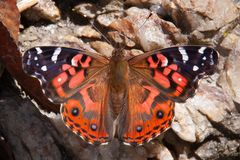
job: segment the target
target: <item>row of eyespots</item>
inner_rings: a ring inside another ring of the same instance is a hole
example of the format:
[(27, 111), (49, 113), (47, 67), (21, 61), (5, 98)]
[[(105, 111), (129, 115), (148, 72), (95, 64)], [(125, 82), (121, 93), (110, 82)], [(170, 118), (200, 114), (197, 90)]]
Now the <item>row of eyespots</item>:
[[(78, 116), (79, 118), (80, 113), (79, 109), (76, 105), (76, 107), (72, 106), (69, 113), (69, 109), (68, 111), (67, 107), (63, 107), (61, 111), (61, 112), (65, 119), (64, 120), (66, 124), (72, 131), (77, 130), (77, 132), (75, 131), (75, 133), (79, 135), (81, 137), (86, 141), (88, 142), (96, 145), (100, 144), (104, 143), (103, 144), (107, 143), (108, 139), (108, 137), (98, 137), (98, 138), (93, 135), (92, 136), (89, 132), (82, 128), (80, 124), (76, 124), (70, 117), (71, 116), (65, 116), (64, 112), (67, 115), (72, 114), (70, 115), (77, 118)], [(89, 128), (94, 132), (95, 130), (96, 132), (98, 128), (97, 124), (93, 123), (89, 125)], [(83, 122), (83, 125), (87, 125), (88, 124)], [(70, 108), (69, 105), (68, 108)]]
[[(171, 126), (171, 123), (174, 116), (174, 102), (169, 101), (169, 109), (170, 109), (168, 113), (164, 113), (164, 111), (160, 110), (157, 111), (155, 116), (156, 116), (157, 119), (164, 119), (162, 118), (167, 117), (167, 119), (165, 121), (158, 125), (154, 127), (153, 128), (153, 129), (148, 132), (143, 136), (135, 137), (137, 138), (124, 137), (126, 145), (127, 144), (129, 144), (134, 146), (141, 145), (148, 142), (159, 135), (161, 133)], [(141, 132), (143, 131), (143, 127), (141, 125), (137, 125), (136, 127), (136, 131), (140, 133)]]

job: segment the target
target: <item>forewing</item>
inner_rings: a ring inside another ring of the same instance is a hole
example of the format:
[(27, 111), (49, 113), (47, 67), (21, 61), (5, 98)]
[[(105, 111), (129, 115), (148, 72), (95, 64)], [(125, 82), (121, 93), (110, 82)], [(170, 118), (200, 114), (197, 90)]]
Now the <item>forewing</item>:
[(104, 68), (108, 62), (107, 59), (96, 54), (93, 54), (83, 50), (61, 47), (36, 47), (28, 50), (23, 56), (23, 68), (26, 73), (34, 77), (38, 78), (42, 86), (43, 92), (48, 98), (51, 101), (55, 103), (63, 103), (66, 99), (70, 97), (77, 92), (80, 86), (87, 82), (87, 80), (96, 75), (100, 70)]
[(174, 47), (158, 50), (135, 57), (129, 60), (130, 67), (140, 74), (145, 78), (154, 86), (166, 96), (176, 101), (183, 101), (192, 96), (195, 91), (197, 87), (198, 81), (203, 75), (208, 75), (212, 74), (216, 70), (216, 66), (218, 62), (218, 53), (214, 49), (209, 47), (193, 46), (183, 46), (179, 47)]
[(120, 115), (119, 132), (120, 137), (124, 143), (130, 144), (134, 146), (143, 144), (158, 136), (161, 133), (165, 131), (170, 127), (172, 120), (174, 116), (174, 102), (167, 97), (163, 95), (160, 91), (146, 81), (143, 77), (133, 70), (131, 72), (131, 78), (129, 82), (128, 93), (128, 97), (127, 108), (126, 112), (122, 112)]

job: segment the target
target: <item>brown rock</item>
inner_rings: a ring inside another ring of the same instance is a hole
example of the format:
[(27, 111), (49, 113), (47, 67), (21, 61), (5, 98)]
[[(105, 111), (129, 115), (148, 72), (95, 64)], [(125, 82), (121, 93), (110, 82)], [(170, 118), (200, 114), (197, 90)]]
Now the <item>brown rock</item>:
[(230, 98), (226, 95), (224, 93), (221, 89), (213, 86), (209, 86), (205, 84), (203, 84), (199, 87), (198, 91), (194, 97), (189, 99), (183, 104), (177, 104), (175, 110), (176, 114), (176, 118), (172, 126), (173, 129), (177, 135), (186, 141), (193, 142), (198, 141), (196, 142), (201, 142), (215, 131), (210, 121), (213, 121), (217, 123), (221, 123), (229, 114), (228, 113), (232, 111), (235, 111), (235, 107), (233, 103)]
[(16, 0), (7, 0), (3, 1), (0, 1), (0, 24), (1, 26), (3, 23), (4, 28), (5, 26), (13, 39), (14, 37), (14, 39), (16, 43), (18, 39), (19, 29), (20, 19), (20, 15), (18, 9), (16, 5)]
[(79, 26), (74, 29), (74, 33), (79, 37), (95, 38), (101, 39), (99, 38), (101, 38), (101, 34), (94, 29), (93, 30), (92, 26), (88, 25), (84, 26)]
[(109, 37), (116, 43), (119, 44), (123, 44), (128, 47), (133, 47), (135, 46), (135, 42), (124, 35), (117, 31), (110, 31), (112, 32), (108, 32)]
[(33, 7), (29, 9), (24, 13), (25, 17), (29, 19), (30, 20), (37, 21), (42, 18), (48, 20), (52, 21), (53, 22), (57, 22), (61, 17), (60, 12), (56, 5), (55, 6), (55, 2), (51, 0), (39, 0), (37, 4)]
[(105, 13), (106, 12), (115, 11), (119, 11), (123, 12), (123, 9), (124, 5), (121, 1), (117, 0), (111, 0), (113, 1), (109, 1), (109, 3), (105, 6), (103, 8)]
[(136, 41), (136, 38), (134, 32), (135, 32), (134, 27), (132, 22), (130, 22), (130, 20), (126, 18), (122, 18), (124, 19), (120, 19), (115, 21), (111, 23), (109, 27), (119, 32), (119, 36), (123, 36), (124, 35), (134, 41)]
[(164, 160), (174, 160), (174, 159), (170, 152), (165, 146), (161, 145), (160, 146), (158, 153), (159, 153), (157, 157), (159, 158), (157, 159)]
[(105, 14), (102, 14), (98, 16), (97, 15), (97, 19), (98, 23), (99, 23), (104, 26), (107, 27), (114, 21), (118, 19), (123, 16), (123, 12), (117, 11), (109, 13)]
[(111, 45), (105, 42), (99, 41), (93, 41), (95, 42), (90, 42), (91, 47), (97, 51), (97, 52), (106, 56), (109, 57), (111, 56), (114, 49)]
[(240, 144), (239, 146), (240, 142), (238, 138), (238, 140), (228, 140), (227, 138), (221, 137), (216, 140), (212, 140), (206, 143), (205, 143), (198, 148), (195, 153), (198, 154), (196, 155), (202, 159), (209, 159), (213, 160), (221, 158), (225, 159), (228, 157), (236, 157), (236, 158), (240, 156), (238, 151), (237, 153), (238, 148), (239, 150)]
[[(166, 9), (170, 12), (172, 17), (177, 24), (185, 31), (189, 31), (198, 30), (202, 32), (211, 31), (215, 31), (225, 25), (237, 18), (239, 16), (239, 12), (234, 2), (231, 0), (216, 1), (208, 0), (204, 2), (203, 4), (201, 0), (189, 1), (191, 0), (183, 1), (175, 1), (169, 2), (169, 0), (167, 0), (163, 2), (163, 3)], [(186, 18), (179, 18), (183, 16)], [(221, 6), (225, 6), (224, 8)]]
[(231, 50), (232, 51), (235, 49), (240, 50), (240, 25), (238, 25), (229, 33), (225, 33), (225, 37), (223, 41), (222, 41), (220, 45), (223, 49), (228, 50), (228, 54)]
[(130, 19), (133, 24), (134, 32), (136, 35), (140, 44), (145, 51), (148, 51), (169, 46), (172, 44), (171, 40), (168, 39), (167, 35), (164, 34), (162, 29), (159, 25), (155, 23), (154, 18), (150, 17), (149, 19), (150, 13), (150, 11), (145, 9), (141, 9), (134, 7), (132, 7), (126, 11)]
[(212, 38), (217, 32), (221, 28), (230, 23), (231, 23), (239, 17), (239, 10), (236, 6), (235, 2), (231, 0), (216, 1), (210, 0), (205, 1), (203, 4), (201, 0), (190, 1), (192, 0), (182, 1), (174, 1), (164, 0), (162, 4), (163, 8), (168, 12), (173, 19), (175, 23), (181, 28), (183, 32), (187, 33), (191, 33), (190, 37), (191, 41), (195, 43), (213, 44), (217, 43)]
[(173, 131), (182, 139), (189, 142), (195, 142), (196, 140), (196, 126), (193, 121), (192, 118), (189, 113), (187, 109), (184, 105), (185, 104), (178, 104), (178, 102), (175, 106), (175, 118), (173, 122), (171, 128), (172, 126)]
[(127, 5), (134, 5), (137, 6), (135, 5), (140, 6), (142, 7), (143, 6), (148, 6), (156, 4), (161, 4), (162, 0), (126, 0), (125, 3)]
[(146, 51), (157, 49), (170, 46), (174, 43), (185, 43), (187, 42), (187, 38), (181, 34), (180, 30), (176, 28), (176, 26), (172, 23), (159, 18), (155, 13), (151, 14), (149, 10), (136, 8), (137, 7), (131, 7), (131, 8), (126, 11), (126, 12), (128, 16), (127, 18), (131, 21), (134, 31), (142, 48)]
[(232, 51), (226, 62), (224, 71), (222, 72), (220, 77), (218, 83), (225, 91), (225, 92), (229, 94), (235, 102), (240, 103), (240, 85), (239, 80), (240, 72), (239, 67), (240, 69), (240, 47), (239, 42), (237, 45), (238, 47), (232, 50)]
[(82, 3), (78, 5), (73, 8), (73, 12), (74, 11), (79, 14), (80, 14), (85, 17), (91, 18), (95, 18), (96, 15), (98, 10), (96, 6), (94, 4), (90, 3)]

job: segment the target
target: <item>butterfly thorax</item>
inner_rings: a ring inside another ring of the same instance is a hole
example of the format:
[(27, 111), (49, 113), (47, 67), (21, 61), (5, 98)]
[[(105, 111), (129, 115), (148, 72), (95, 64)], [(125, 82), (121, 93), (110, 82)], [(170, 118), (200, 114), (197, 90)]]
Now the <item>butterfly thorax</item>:
[(121, 111), (125, 105), (126, 101), (126, 97), (128, 84), (129, 74), (129, 66), (127, 61), (123, 59), (123, 58), (120, 54), (116, 54), (111, 58), (110, 63), (110, 90), (112, 102), (112, 107), (114, 118), (116, 118)]

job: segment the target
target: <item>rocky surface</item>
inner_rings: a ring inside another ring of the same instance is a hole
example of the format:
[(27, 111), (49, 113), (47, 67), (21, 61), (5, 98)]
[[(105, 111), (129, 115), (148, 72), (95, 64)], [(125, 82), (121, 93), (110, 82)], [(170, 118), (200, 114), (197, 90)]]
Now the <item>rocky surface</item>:
[(129, 160), (161, 159), (168, 160), (200, 160), (240, 159), (240, 88), (239, 84), (240, 70), (240, 30), (239, 21), (240, 9), (238, 1), (228, 0), (208, 0), (203, 3), (199, 0), (194, 1), (166, 0), (127, 0), (125, 4), (118, 1), (101, 1), (96, 4), (89, 0), (82, 3), (61, 1), (41, 0), (38, 4), (23, 12), (24, 17), (21, 22), (22, 28), (19, 37), (19, 48), (22, 53), (33, 46), (48, 45), (56, 45), (77, 48), (81, 47), (88, 50), (109, 56), (117, 43), (125, 47), (126, 55), (137, 55), (150, 50), (176, 45), (191, 44), (210, 44), (219, 51), (220, 61), (217, 73), (201, 81), (194, 97), (190, 98), (185, 103), (177, 103), (175, 109), (175, 117), (172, 128), (148, 144), (137, 147), (126, 146), (120, 143), (115, 139), (107, 146), (92, 146), (83, 141), (66, 127), (59, 116), (52, 119), (42, 115), (30, 100), (21, 98), (18, 91), (14, 87), (6, 73), (2, 76), (0, 88), (1, 105), (0, 114), (0, 135), (4, 135), (4, 140), (0, 141), (0, 150), (16, 159), (81, 159), (85, 160), (99, 159), (110, 160), (114, 159)]
[(60, 12), (60, 10), (56, 7), (55, 2), (51, 0), (38, 0), (38, 3), (29, 9), (24, 12), (23, 15), (28, 19), (32, 21), (37, 21), (41, 19), (44, 19), (49, 20), (53, 22), (59, 21), (61, 17)]

